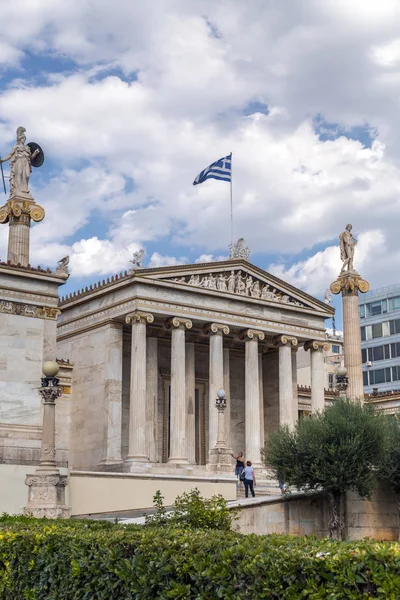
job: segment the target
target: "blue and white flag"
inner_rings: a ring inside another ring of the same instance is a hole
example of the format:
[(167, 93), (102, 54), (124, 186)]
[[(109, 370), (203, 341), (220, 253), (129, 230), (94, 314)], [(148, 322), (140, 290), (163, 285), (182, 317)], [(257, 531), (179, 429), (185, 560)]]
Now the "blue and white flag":
[(231, 154), (216, 161), (202, 171), (194, 180), (193, 185), (197, 185), (204, 182), (206, 180), (211, 178), (223, 181), (231, 182), (232, 155)]

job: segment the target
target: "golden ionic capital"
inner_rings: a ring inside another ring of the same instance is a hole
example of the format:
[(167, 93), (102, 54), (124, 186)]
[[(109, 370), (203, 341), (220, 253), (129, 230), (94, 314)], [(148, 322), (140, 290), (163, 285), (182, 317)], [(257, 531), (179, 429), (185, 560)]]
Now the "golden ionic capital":
[(221, 324), (217, 323), (210, 323), (203, 326), (203, 332), (207, 335), (213, 334), (228, 335), (230, 332), (230, 328), (226, 325)]
[(259, 340), (259, 341), (263, 341), (265, 338), (265, 333), (259, 330), (250, 329), (246, 329), (239, 332), (239, 339), (243, 341), (251, 340), (255, 338)]
[(330, 291), (336, 295), (342, 292), (342, 295), (358, 295), (359, 292), (364, 293), (368, 292), (370, 288), (369, 282), (361, 278), (358, 274), (354, 273), (340, 275), (338, 279), (330, 285)]
[(288, 335), (279, 335), (274, 337), (272, 341), (275, 346), (281, 346), (290, 345), (293, 347), (297, 347), (298, 345), (298, 341), (296, 337)]
[(169, 317), (165, 322), (165, 327), (168, 329), (176, 328), (191, 329), (193, 324), (191, 320), (186, 318), (178, 317)]
[(316, 340), (310, 340), (304, 343), (304, 350), (307, 351), (309, 350), (314, 351), (326, 351), (326, 352), (330, 350), (330, 344), (324, 341)]
[(140, 323), (145, 324), (149, 323), (149, 324), (154, 322), (154, 316), (150, 313), (135, 311), (135, 312), (128, 314), (125, 319), (126, 324), (132, 324), (132, 325)]

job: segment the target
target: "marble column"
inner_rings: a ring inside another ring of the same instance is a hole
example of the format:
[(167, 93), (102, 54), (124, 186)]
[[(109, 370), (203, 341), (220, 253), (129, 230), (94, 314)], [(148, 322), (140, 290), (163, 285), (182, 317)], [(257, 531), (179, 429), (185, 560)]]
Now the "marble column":
[(158, 339), (154, 337), (148, 337), (146, 345), (146, 364), (147, 368), (146, 387), (146, 441), (147, 451), (146, 453), (149, 458), (150, 462), (155, 463), (157, 460), (157, 441), (158, 437), (157, 432), (158, 396)]
[(291, 353), (292, 365), (292, 377), (293, 399), (293, 404), (292, 406), (293, 410), (292, 417), (293, 423), (296, 423), (298, 419), (298, 395), (297, 372), (297, 356), (298, 346), (292, 345), (291, 349), (292, 355)]
[(347, 397), (353, 400), (363, 400), (364, 396), (363, 385), (362, 367), (361, 344), (360, 322), (359, 318), (358, 297), (359, 292), (364, 293), (369, 292), (369, 283), (365, 280), (355, 271), (346, 271), (341, 273), (338, 279), (330, 285), (330, 289), (333, 294), (337, 294), (342, 293), (343, 323), (343, 335), (344, 365), (347, 370), (348, 384)]
[(147, 356), (146, 349), (146, 324), (154, 321), (153, 315), (138, 311), (126, 316), (126, 323), (132, 325), (131, 362), (130, 408), (129, 419), (129, 444), (128, 455), (126, 461), (127, 464), (144, 463), (148, 462), (149, 458), (147, 454), (146, 431), (147, 370), (146, 361)]
[(264, 408), (264, 396), (263, 373), (263, 355), (262, 351), (258, 354), (259, 370), (259, 385), (260, 407), (260, 447), (264, 449), (265, 443)]
[(227, 404), (225, 412), (225, 433), (226, 443), (227, 447), (231, 448), (231, 404), (230, 381), (230, 350), (227, 346), (223, 350), (223, 389), (225, 390), (227, 399)]
[(186, 390), (185, 377), (186, 373), (185, 348), (185, 329), (192, 329), (192, 323), (189, 319), (177, 317), (172, 317), (166, 321), (165, 325), (167, 329), (171, 329), (171, 394), (170, 417), (170, 455), (168, 461), (171, 464), (188, 464), (187, 454), (186, 423), (187, 410), (186, 405)]
[(186, 413), (187, 457), (190, 464), (195, 464), (196, 460), (196, 450), (195, 446), (196, 440), (196, 429), (195, 396), (195, 344), (189, 341), (186, 345), (186, 398), (187, 402)]
[(304, 348), (306, 351), (310, 350), (311, 356), (311, 412), (321, 412), (325, 406), (325, 372), (324, 351), (329, 351), (330, 345), (324, 341), (314, 340), (304, 343)]
[(106, 465), (113, 465), (122, 463), (121, 449), (122, 437), (122, 367), (123, 345), (123, 323), (117, 322), (111, 322), (106, 325), (105, 340), (105, 358), (103, 367), (105, 375), (105, 388), (106, 431), (104, 455), (101, 464)]
[(250, 329), (242, 331), (239, 335), (239, 339), (245, 340), (245, 446), (245, 453), (246, 459), (250, 460), (254, 468), (262, 468), (261, 457), (261, 426), (260, 403), (260, 389), (259, 370), (258, 341), (265, 340), (265, 334), (261, 331)]
[(218, 390), (222, 389), (224, 384), (223, 348), (223, 334), (228, 335), (230, 331), (228, 326), (215, 323), (211, 323), (204, 326), (203, 331), (210, 336), (209, 365), (209, 425), (208, 432), (209, 450), (214, 449), (217, 439), (217, 432), (218, 414), (215, 405)]
[(285, 335), (281, 335), (274, 338), (274, 343), (279, 349), (279, 424), (292, 427), (295, 424), (294, 413), (293, 380), (292, 375), (292, 346), (296, 347), (299, 344), (296, 337)]

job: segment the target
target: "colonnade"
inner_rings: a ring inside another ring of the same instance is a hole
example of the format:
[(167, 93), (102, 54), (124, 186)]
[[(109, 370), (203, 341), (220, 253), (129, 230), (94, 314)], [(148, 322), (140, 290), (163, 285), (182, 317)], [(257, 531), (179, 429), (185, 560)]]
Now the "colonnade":
[[(146, 326), (154, 322), (154, 316), (149, 313), (137, 311), (126, 317), (125, 322), (131, 326), (131, 361), (129, 435), (128, 455), (125, 462), (127, 468), (157, 461), (155, 426), (157, 415), (157, 338), (146, 338)], [(172, 465), (182, 465), (194, 463), (195, 413), (194, 409), (195, 383), (195, 344), (186, 340), (186, 331), (192, 330), (193, 322), (187, 318), (173, 316), (164, 321), (165, 328), (171, 331), (170, 436), (168, 463)], [(261, 467), (260, 451), (264, 444), (264, 412), (261, 343), (265, 338), (265, 332), (254, 329), (244, 329), (238, 333), (245, 346), (245, 455), (251, 457), (254, 467)], [(225, 423), (230, 423), (230, 373), (229, 348), (224, 347), (224, 337), (230, 334), (230, 328), (226, 325), (214, 322), (203, 325), (203, 333), (209, 337), (208, 408), (208, 450), (214, 448), (217, 440), (217, 413), (215, 402), (218, 390), (223, 387), (227, 393), (228, 403)], [(296, 354), (298, 343), (296, 336), (280, 335), (272, 339), (273, 346), (278, 349), (279, 361), (278, 388), (279, 402), (279, 424), (291, 426), (297, 421), (297, 377)], [(311, 351), (312, 397), (312, 411), (321, 410), (324, 404), (324, 361), (322, 351), (326, 347), (320, 341), (309, 341), (304, 346)], [(229, 426), (226, 432), (227, 446), (231, 443)], [(119, 462), (121, 457), (110, 457), (110, 462)], [(187, 409), (191, 402), (191, 410)]]

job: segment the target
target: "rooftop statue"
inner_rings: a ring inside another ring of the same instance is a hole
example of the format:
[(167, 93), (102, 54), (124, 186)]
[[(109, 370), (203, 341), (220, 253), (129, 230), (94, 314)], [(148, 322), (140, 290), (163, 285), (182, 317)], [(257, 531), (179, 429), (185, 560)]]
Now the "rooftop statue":
[(350, 272), (354, 270), (353, 262), (354, 258), (354, 251), (355, 247), (358, 242), (353, 236), (351, 232), (352, 230), (352, 225), (348, 224), (345, 229), (345, 231), (341, 233), (339, 237), (340, 241), (340, 247), (341, 259), (343, 262), (341, 273), (345, 272), (346, 270)]
[(230, 254), (230, 258), (241, 258), (247, 260), (249, 260), (248, 259), (250, 255), (250, 251), (248, 247), (244, 238), (239, 238), (236, 243), (229, 246)]
[(16, 138), (17, 142), (13, 149), (2, 159), (0, 159), (0, 164), (10, 160), (10, 198), (20, 195), (30, 195), (29, 188), (29, 182), (32, 166), (38, 167), (42, 165), (44, 160), (44, 155), (42, 150), (38, 144), (34, 143), (25, 144), (26, 140), (25, 131), (27, 130), (23, 127), (18, 127), (16, 134)]

